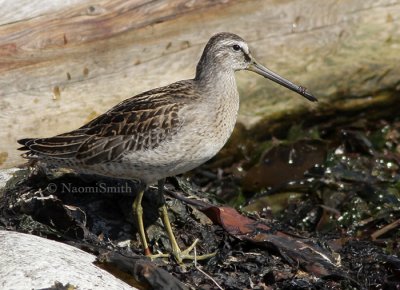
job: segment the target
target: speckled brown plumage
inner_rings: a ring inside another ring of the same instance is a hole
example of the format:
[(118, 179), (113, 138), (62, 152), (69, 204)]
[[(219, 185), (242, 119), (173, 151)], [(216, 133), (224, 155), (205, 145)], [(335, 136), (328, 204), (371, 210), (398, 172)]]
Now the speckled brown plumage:
[(196, 95), (191, 81), (181, 81), (165, 87), (155, 89), (141, 94), (124, 101), (80, 128), (76, 130), (49, 138), (29, 139), (22, 139), (17, 142), (24, 145), (20, 150), (29, 150), (28, 158), (47, 159), (51, 164), (51, 159), (76, 159), (77, 162), (89, 165), (105, 163), (119, 160), (125, 152), (131, 152), (154, 149), (161, 143), (172, 138), (179, 129), (183, 121), (179, 118), (178, 113), (184, 104), (196, 100)]

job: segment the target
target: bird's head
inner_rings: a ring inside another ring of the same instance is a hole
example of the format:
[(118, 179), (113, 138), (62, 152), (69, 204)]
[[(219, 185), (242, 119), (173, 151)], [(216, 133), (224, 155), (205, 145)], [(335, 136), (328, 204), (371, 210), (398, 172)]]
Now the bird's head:
[(239, 36), (231, 33), (218, 33), (211, 37), (204, 49), (202, 56), (197, 66), (196, 78), (213, 71), (212, 67), (221, 70), (229, 71), (248, 70), (254, 72), (267, 78), (289, 89), (298, 93), (314, 103), (317, 99), (307, 91), (304, 87), (296, 85), (288, 80), (282, 77), (258, 63), (251, 54), (248, 44)]

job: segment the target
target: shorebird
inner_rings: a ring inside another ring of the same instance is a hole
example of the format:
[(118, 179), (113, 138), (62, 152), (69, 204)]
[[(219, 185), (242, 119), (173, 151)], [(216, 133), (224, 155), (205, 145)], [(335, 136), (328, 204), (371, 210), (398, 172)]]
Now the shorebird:
[[(224, 145), (233, 131), (239, 107), (239, 96), (235, 79), (235, 71), (246, 70), (259, 74), (303, 96), (312, 102), (318, 100), (303, 87), (298, 86), (261, 65), (251, 55), (248, 44), (240, 37), (231, 33), (218, 33), (210, 38), (197, 65), (195, 78), (179, 81), (166, 86), (150, 90), (123, 101), (78, 129), (49, 138), (28, 138), (17, 141), (24, 146), (18, 149), (27, 151), (23, 157), (36, 160), (42, 166), (70, 168), (78, 172), (132, 180), (139, 180), (143, 186), (135, 198), (133, 205), (133, 209), (140, 238), (145, 254), (153, 257), (147, 244), (143, 222), (142, 197), (147, 187), (158, 182), (158, 191), (162, 194), (165, 178), (186, 172), (197, 167), (213, 157)], [(180, 249), (171, 228), (165, 203), (160, 208), (160, 214), (172, 247), (172, 253), (178, 262), (194, 258), (190, 253), (197, 241), (184, 251)], [(201, 256), (196, 259), (207, 258), (213, 254)]]

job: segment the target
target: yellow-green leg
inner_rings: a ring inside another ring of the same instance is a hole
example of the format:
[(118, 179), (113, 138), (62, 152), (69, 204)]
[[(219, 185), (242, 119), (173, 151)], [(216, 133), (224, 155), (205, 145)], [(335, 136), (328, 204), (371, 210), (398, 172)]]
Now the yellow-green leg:
[(141, 204), (145, 189), (143, 188), (137, 195), (135, 199), (132, 207), (133, 209), (133, 213), (136, 219), (136, 223), (144, 253), (147, 256), (151, 255), (151, 252), (148, 246), (145, 233), (143, 221), (143, 209)]
[[(189, 255), (194, 248), (199, 240), (197, 238), (186, 250), (182, 251), (179, 247), (173, 233), (163, 195), (164, 180), (160, 180), (158, 184), (158, 188), (161, 199), (163, 203), (159, 210), (160, 215), (164, 226), (171, 244), (172, 249), (172, 253), (176, 260), (181, 263), (185, 260), (202, 260), (207, 259), (215, 255), (215, 251), (214, 253), (198, 256)], [(143, 249), (145, 255), (153, 259), (161, 257), (168, 257), (170, 254), (160, 254), (152, 255), (147, 243), (146, 236), (144, 228), (143, 219), (143, 209), (141, 204), (145, 189), (144, 187), (137, 195), (135, 199), (132, 207), (133, 209), (133, 213), (136, 218), (136, 223)]]
[[(195, 239), (195, 240), (186, 250), (182, 251), (179, 246), (173, 233), (169, 218), (168, 213), (163, 194), (164, 180), (160, 180), (158, 183), (158, 187), (160, 198), (163, 204), (159, 209), (159, 213), (161, 217), (163, 224), (171, 244), (172, 250), (172, 254), (179, 263), (182, 263), (183, 260), (202, 260), (207, 259), (215, 255), (215, 253), (208, 254), (199, 256), (190, 255), (190, 253), (196, 245), (199, 239)], [(164, 253), (159, 255), (153, 255), (154, 258), (159, 257), (165, 257)]]
[(185, 260), (202, 260), (207, 259), (213, 257), (216, 253), (212, 253), (199, 256), (190, 255), (190, 253), (194, 248), (196, 245), (198, 241), (198, 239), (194, 239), (196, 240), (186, 249), (182, 251), (179, 247), (177, 243), (174, 235), (172, 229), (169, 219), (167, 209), (164, 203), (160, 208), (159, 212), (163, 222), (166, 231), (172, 247), (172, 254), (179, 263), (182, 263), (184, 259)]

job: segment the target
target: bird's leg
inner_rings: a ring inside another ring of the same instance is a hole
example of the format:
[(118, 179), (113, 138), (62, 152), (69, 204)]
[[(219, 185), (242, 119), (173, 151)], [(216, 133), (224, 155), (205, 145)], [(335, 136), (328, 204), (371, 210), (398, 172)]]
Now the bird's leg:
[(177, 242), (172, 229), (169, 218), (167, 210), (164, 196), (163, 192), (165, 183), (165, 179), (162, 179), (158, 181), (158, 192), (160, 200), (162, 205), (159, 209), (159, 214), (162, 220), (164, 227), (166, 231), (172, 247), (173, 252), (174, 256), (176, 252), (180, 252), (180, 249)]
[(146, 188), (146, 186), (141, 186), (141, 188), (136, 197), (132, 206), (133, 210), (133, 215), (135, 216), (136, 220), (136, 224), (139, 234), (144, 253), (147, 256), (151, 255), (151, 252), (148, 246), (145, 233), (143, 221), (143, 209), (141, 204), (143, 195)]
[[(162, 206), (159, 208), (159, 212), (166, 231), (172, 247), (172, 253), (177, 261), (181, 264), (183, 260), (202, 260), (207, 259), (215, 255), (215, 253), (208, 254), (199, 256), (190, 255), (190, 253), (196, 245), (199, 239), (195, 239), (195, 240), (187, 249), (183, 251), (180, 249), (178, 244), (173, 233), (164, 199), (163, 191), (165, 180), (163, 179), (158, 182), (158, 187), (160, 198), (162, 202)], [(159, 255), (155, 255), (153, 257), (155, 258)], [(160, 254), (164, 257), (166, 255)]]

